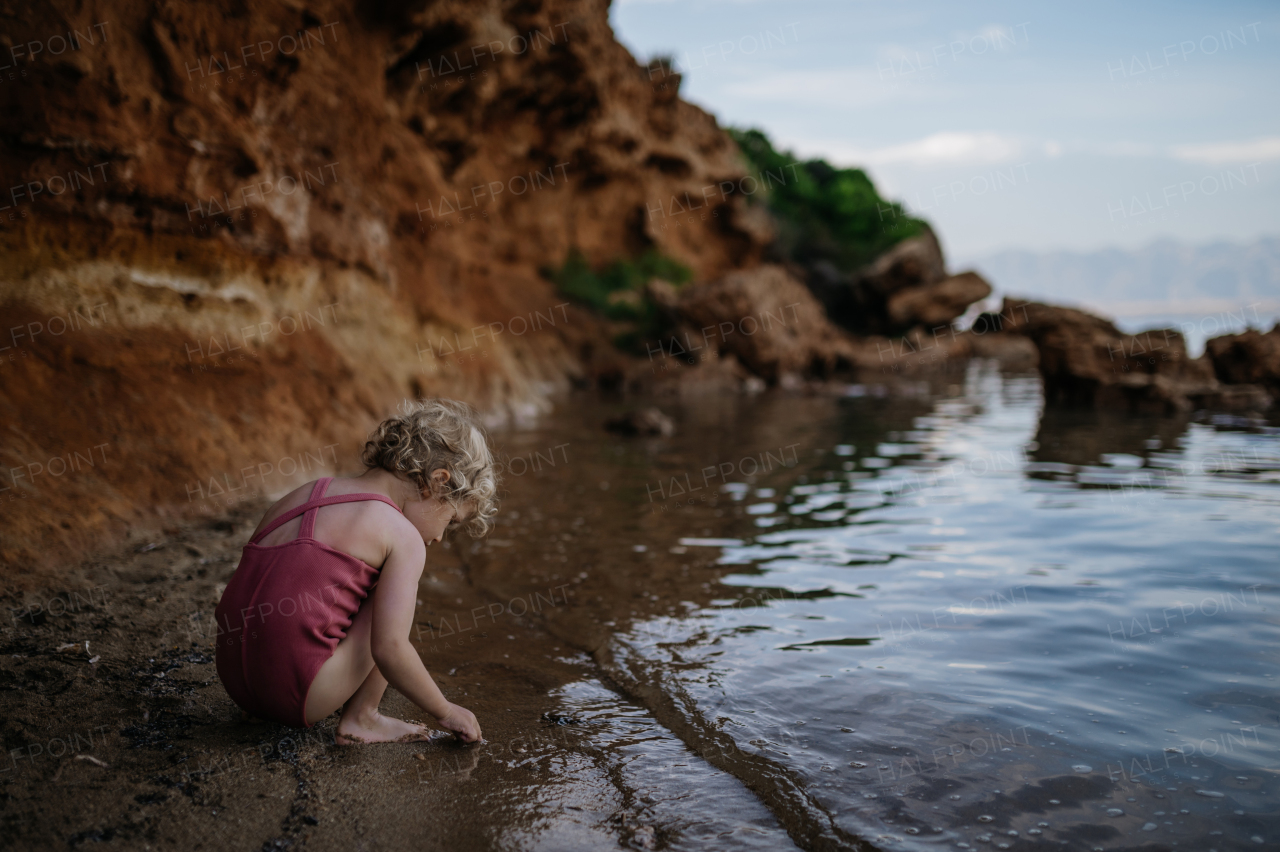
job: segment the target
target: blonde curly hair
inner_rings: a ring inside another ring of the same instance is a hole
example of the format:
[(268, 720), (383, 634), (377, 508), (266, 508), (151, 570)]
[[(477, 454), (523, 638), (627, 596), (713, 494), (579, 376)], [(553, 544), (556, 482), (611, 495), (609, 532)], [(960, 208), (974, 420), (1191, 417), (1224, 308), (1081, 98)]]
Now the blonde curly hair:
[[(498, 509), (496, 497), (498, 476), (485, 432), (474, 410), (465, 403), (446, 398), (402, 403), (400, 415), (386, 419), (372, 432), (360, 456), (367, 469), (380, 468), (407, 479), (416, 485), (421, 493), (430, 493), (456, 509), (469, 504), (473, 509), (471, 516), (461, 525), (474, 537), (483, 536), (491, 530)], [(430, 478), (431, 473), (441, 468), (449, 473), (449, 481), (438, 491)]]

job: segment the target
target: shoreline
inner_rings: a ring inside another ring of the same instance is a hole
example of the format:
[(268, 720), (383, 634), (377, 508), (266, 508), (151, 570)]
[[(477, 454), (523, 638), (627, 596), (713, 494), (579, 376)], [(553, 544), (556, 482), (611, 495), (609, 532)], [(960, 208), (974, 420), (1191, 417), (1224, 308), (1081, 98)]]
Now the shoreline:
[[(448, 697), (476, 712), (486, 730), (486, 743), (466, 747), (446, 735), (427, 743), (340, 747), (332, 742), (337, 714), (304, 731), (273, 723), (244, 723), (215, 675), (209, 616), (260, 511), (270, 503), (265, 499), (245, 501), (219, 518), (184, 523), (141, 547), (117, 548), (85, 562), (42, 598), (45, 606), (11, 607), (0, 650), (6, 688), (0, 826), (16, 850), (101, 842), (128, 848), (350, 848), (414, 846), (488, 850), (497, 843), (524, 848), (714, 848), (726, 831), (742, 839), (734, 848), (790, 848), (792, 841), (742, 783), (704, 762), (642, 708), (613, 691), (585, 648), (573, 648), (545, 623), (547, 609), (570, 610), (576, 583), (502, 597), (469, 582), (465, 540), (433, 553), (420, 587), (415, 642)], [(423, 714), (390, 688), (383, 711), (411, 719)], [(588, 706), (611, 708), (594, 715), (573, 710), (585, 693)], [(643, 748), (631, 743), (637, 725), (644, 729)]]
[[(48, 586), (38, 613), (20, 608), (0, 630), (5, 746), (28, 754), (0, 768), (0, 826), (20, 849), (114, 837), (121, 848), (257, 848), (278, 841), (317, 849), (437, 845), (452, 848), (645, 849), (806, 848), (862, 844), (877, 837), (859, 810), (799, 812), (817, 800), (783, 760), (771, 764), (722, 737), (721, 716), (679, 696), (679, 685), (704, 675), (708, 654), (661, 637), (664, 620), (699, 631), (698, 616), (740, 601), (745, 613), (791, 594), (770, 580), (740, 598), (742, 566), (721, 561), (719, 545), (761, 534), (744, 493), (787, 492), (799, 481), (823, 482), (856, 443), (894, 441), (936, 408), (926, 393), (901, 391), (863, 401), (832, 393), (773, 393), (659, 402), (678, 423), (677, 437), (617, 437), (601, 425), (638, 400), (583, 400), (537, 429), (503, 434), (501, 450), (515, 459), (557, 448), (553, 459), (507, 478), (499, 528), (484, 540), (456, 539), (430, 552), (411, 638), (447, 696), (476, 713), (490, 742), (479, 748), (440, 742), (341, 748), (331, 745), (334, 717), (306, 734), (281, 725), (244, 725), (214, 673), (210, 614), (268, 497), (244, 501), (223, 514), (170, 527), (167, 534), (103, 553)], [(1039, 415), (1035, 441), (1054, 448), (1043, 459), (1083, 464), (1105, 452), (1143, 453), (1152, 435), (1174, 447), (1192, 417), (1061, 412)], [(628, 658), (626, 636), (660, 645), (660, 654)], [(383, 704), (386, 713), (421, 718), (393, 689)], [(850, 432), (839, 413), (848, 406), (875, 417)], [(1124, 427), (1104, 445), (1098, 435), (1108, 423)], [(1009, 374), (1027, 393), (1035, 374)], [(786, 462), (753, 467), (762, 452)], [(699, 490), (675, 495), (672, 481)], [(733, 437), (727, 444), (714, 439), (722, 427)], [(76, 749), (108, 765), (76, 758)]]

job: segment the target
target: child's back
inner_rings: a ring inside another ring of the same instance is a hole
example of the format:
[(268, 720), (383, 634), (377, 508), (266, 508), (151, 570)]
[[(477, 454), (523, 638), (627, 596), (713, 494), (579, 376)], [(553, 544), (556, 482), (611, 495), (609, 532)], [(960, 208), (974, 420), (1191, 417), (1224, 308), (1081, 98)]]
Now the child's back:
[(409, 406), (402, 416), (383, 421), (364, 448), (365, 474), (354, 478), (325, 478), (291, 492), (271, 507), (251, 538), (217, 608), (218, 634), (216, 657), (218, 673), (232, 699), (249, 714), (306, 727), (345, 705), (337, 736), (340, 743), (416, 739), (427, 736), (423, 727), (381, 716), (376, 710), (389, 679), (403, 694), (467, 740), (480, 737), (473, 714), (445, 700), (408, 640), (426, 551), (449, 528), (466, 524), (476, 533), (486, 531), (495, 509), (496, 476), (487, 442), (470, 409), (458, 402), (434, 400)]
[[(281, 503), (295, 503), (261, 527), (246, 546), (241, 561), (216, 610), (219, 632), (216, 654), (217, 670), (228, 692), (238, 705), (253, 715), (308, 727), (304, 709), (310, 686), (321, 666), (332, 656), (374, 584), (383, 559), (370, 564), (374, 536), (368, 526), (357, 523), (369, 510), (363, 507), (340, 513), (346, 517), (325, 518), (324, 532), (317, 536), (316, 528), (320, 507), (372, 501), (387, 505), (398, 514), (400, 509), (385, 495), (355, 492), (325, 496), (332, 479), (316, 480), (307, 499), (298, 504), (291, 493)], [(282, 528), (297, 527), (296, 535)]]

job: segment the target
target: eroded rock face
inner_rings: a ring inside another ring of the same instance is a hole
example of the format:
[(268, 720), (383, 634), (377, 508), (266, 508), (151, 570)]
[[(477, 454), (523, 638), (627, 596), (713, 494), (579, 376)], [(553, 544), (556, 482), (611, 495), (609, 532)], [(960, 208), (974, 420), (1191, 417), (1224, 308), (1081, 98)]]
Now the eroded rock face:
[(1268, 332), (1264, 333), (1252, 329), (1240, 334), (1228, 335), (1210, 339), (1206, 344), (1206, 355), (1212, 364), (1216, 376), (1221, 382), (1229, 384), (1250, 384), (1260, 386), (1276, 398), (1280, 398), (1280, 322)]
[(1006, 298), (1000, 315), (983, 315), (983, 325), (1026, 335), (1036, 345), (1047, 403), (1145, 412), (1186, 411), (1200, 406), (1241, 410), (1266, 408), (1271, 398), (1255, 385), (1225, 385), (1219, 382), (1207, 358), (1190, 359), (1180, 332), (1164, 328), (1126, 335), (1106, 320), (1083, 311)]
[[(732, 142), (709, 115), (677, 98), (678, 76), (644, 69), (613, 39), (604, 2), (424, 2), (384, 5), (353, 2), (141, 5), (124, 0), (106, 17), (37, 5), (5, 31), (15, 44), (39, 42), (70, 28), (83, 35), (79, 49), (58, 58), (45, 52), (19, 60), (20, 81), (2, 88), (0, 166), (18, 193), (0, 232), (0, 307), (6, 346), (0, 410), (17, 428), (0, 445), (0, 466), (31, 470), (105, 442), (106, 460), (61, 476), (8, 477), (0, 557), (24, 565), (79, 553), (161, 513), (218, 511), (245, 493), (275, 493), (335, 469), (351, 469), (365, 431), (405, 396), (450, 394), (511, 417), (538, 410), (548, 389), (619, 373), (604, 323), (566, 303), (538, 271), (561, 263), (572, 245), (599, 263), (655, 247), (709, 280), (756, 261), (769, 231), (742, 205), (736, 182), (745, 174)], [(323, 447), (324, 466), (277, 464)]]
[(712, 352), (731, 353), (754, 374), (772, 383), (791, 381), (788, 377), (826, 377), (853, 365), (854, 349), (846, 335), (830, 323), (812, 293), (781, 266), (768, 264), (756, 268), (732, 272), (714, 281), (684, 288), (673, 301), (666, 300), (683, 325), (680, 332), (662, 345), (669, 358), (703, 347)]
[(945, 262), (940, 244), (932, 230), (927, 227), (921, 235), (903, 241), (875, 260), (860, 276), (860, 283), (865, 291), (885, 298), (903, 288), (933, 285), (947, 276)]
[(948, 325), (963, 314), (971, 304), (989, 296), (993, 289), (980, 275), (971, 271), (949, 276), (941, 247), (934, 233), (927, 227), (921, 235), (903, 241), (879, 257), (865, 269), (847, 276), (828, 263), (816, 263), (808, 275), (809, 286), (822, 303), (833, 321), (854, 332), (865, 334), (899, 334), (914, 328), (932, 329)]
[(904, 328), (920, 325), (929, 328), (949, 325), (966, 311), (970, 305), (991, 295), (992, 289), (989, 283), (975, 272), (970, 271), (947, 277), (931, 284), (908, 287), (896, 291), (887, 299), (886, 312), (891, 323)]

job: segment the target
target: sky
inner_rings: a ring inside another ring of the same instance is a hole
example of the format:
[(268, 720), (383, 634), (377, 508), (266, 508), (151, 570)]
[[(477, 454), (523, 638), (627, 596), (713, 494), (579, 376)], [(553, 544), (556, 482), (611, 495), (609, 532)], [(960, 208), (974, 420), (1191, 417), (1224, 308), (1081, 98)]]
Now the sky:
[(867, 170), (881, 192), (933, 223), (950, 258), (961, 261), (1008, 249), (1090, 251), (1108, 247), (1135, 248), (1165, 237), (1197, 245), (1219, 240), (1242, 243), (1280, 230), (1280, 2), (1132, 0), (1056, 2), (950, 2), (915, 0), (615, 0), (610, 17), (618, 39), (641, 60), (671, 54), (683, 76), (681, 96), (714, 114), (722, 125), (761, 128), (781, 149)]

